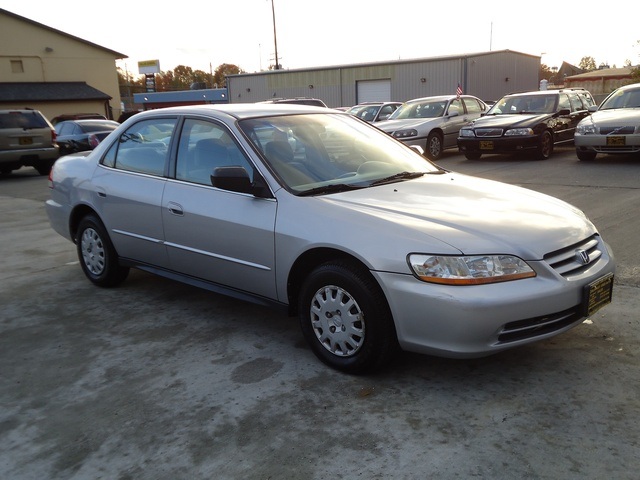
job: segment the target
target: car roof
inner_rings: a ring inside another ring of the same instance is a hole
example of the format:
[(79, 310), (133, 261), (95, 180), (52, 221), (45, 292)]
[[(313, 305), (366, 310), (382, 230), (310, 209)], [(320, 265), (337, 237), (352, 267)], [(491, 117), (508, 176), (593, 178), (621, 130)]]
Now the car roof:
[(629, 90), (636, 89), (640, 88), (640, 83), (636, 83), (632, 84), (624, 85), (620, 87), (619, 86), (617, 90)]
[(61, 124), (63, 123), (86, 124), (120, 124), (114, 120), (104, 119), (99, 119), (95, 118), (97, 119), (75, 119), (65, 120), (57, 123)]
[(298, 104), (276, 103), (243, 103), (239, 104), (212, 104), (168, 107), (140, 112), (132, 117), (136, 119), (143, 117), (153, 116), (172, 115), (224, 114), (239, 119), (251, 118), (265, 116), (310, 113), (332, 113), (336, 114), (347, 113), (338, 111), (334, 109), (321, 107)]
[(551, 94), (554, 95), (565, 92), (589, 92), (583, 88), (564, 88), (557, 90), (539, 90), (523, 92), (515, 92), (504, 95), (505, 97), (510, 96), (518, 96), (543, 95), (547, 95)]
[[(413, 103), (429, 101), (448, 100), (459, 97), (457, 95), (453, 94), (454, 95), (444, 95), (424, 97), (409, 100), (404, 103)], [(470, 95), (462, 95), (460, 97), (473, 97)]]

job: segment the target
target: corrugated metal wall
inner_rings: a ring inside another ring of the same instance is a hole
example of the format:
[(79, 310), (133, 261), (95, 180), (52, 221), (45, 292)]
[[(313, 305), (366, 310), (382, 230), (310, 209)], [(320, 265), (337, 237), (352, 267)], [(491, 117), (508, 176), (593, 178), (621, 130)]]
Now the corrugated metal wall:
[(251, 103), (274, 98), (309, 97), (320, 98), (330, 107), (351, 106), (357, 103), (357, 81), (391, 79), (391, 101), (406, 101), (414, 98), (455, 93), (458, 83), (462, 86), (464, 93), (474, 95), (485, 100), (496, 100), (508, 92), (537, 90), (540, 61), (541, 57), (505, 50), (459, 56), (373, 64), (346, 66), (301, 70), (284, 70), (228, 76), (227, 83), (230, 103)]

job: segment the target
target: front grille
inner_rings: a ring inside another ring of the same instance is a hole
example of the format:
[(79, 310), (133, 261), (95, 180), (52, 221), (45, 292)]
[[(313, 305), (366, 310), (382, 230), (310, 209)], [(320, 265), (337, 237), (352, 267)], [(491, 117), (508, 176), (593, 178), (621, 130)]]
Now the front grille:
[(580, 308), (576, 307), (560, 312), (544, 316), (510, 322), (504, 325), (498, 336), (498, 342), (503, 344), (536, 337), (558, 331), (570, 326), (583, 318)]
[(481, 137), (485, 138), (490, 137), (501, 137), (503, 133), (503, 129), (501, 128), (479, 128), (474, 131), (476, 132), (475, 133), (476, 137)]
[(593, 235), (583, 241), (557, 251), (549, 253), (544, 256), (544, 260), (548, 263), (550, 267), (565, 278), (573, 275), (577, 275), (587, 269), (602, 256), (602, 252), (600, 248), (599, 235)]
[(605, 135), (624, 135), (631, 134), (635, 133), (635, 126), (620, 126), (616, 127), (600, 127), (600, 134)]

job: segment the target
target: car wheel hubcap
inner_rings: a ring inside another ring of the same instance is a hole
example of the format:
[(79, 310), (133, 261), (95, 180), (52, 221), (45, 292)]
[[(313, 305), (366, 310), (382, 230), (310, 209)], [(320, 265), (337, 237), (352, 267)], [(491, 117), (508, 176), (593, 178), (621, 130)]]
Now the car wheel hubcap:
[(355, 300), (348, 292), (338, 286), (325, 286), (317, 291), (311, 302), (310, 314), (312, 327), (317, 338), (324, 348), (336, 356), (347, 357), (356, 354), (363, 344), (365, 332), (364, 314)]
[(81, 250), (84, 264), (91, 273), (95, 275), (99, 275), (104, 271), (105, 265), (105, 249), (102, 240), (96, 231), (92, 228), (88, 228), (82, 233), (81, 244)]
[(438, 137), (435, 137), (431, 140), (430, 145), (430, 152), (432, 156), (437, 157), (440, 153), (441, 148), (440, 141)]

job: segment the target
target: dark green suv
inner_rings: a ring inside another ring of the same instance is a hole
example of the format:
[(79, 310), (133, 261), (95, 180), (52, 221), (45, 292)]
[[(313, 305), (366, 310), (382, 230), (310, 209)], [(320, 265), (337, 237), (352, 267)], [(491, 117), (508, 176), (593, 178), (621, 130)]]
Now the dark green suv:
[(59, 148), (56, 142), (56, 134), (54, 128), (40, 111), (29, 109), (16, 109), (12, 110), (0, 110), (0, 174), (7, 174), (24, 166), (34, 167), (42, 175), (48, 175), (53, 164), (59, 156)]

